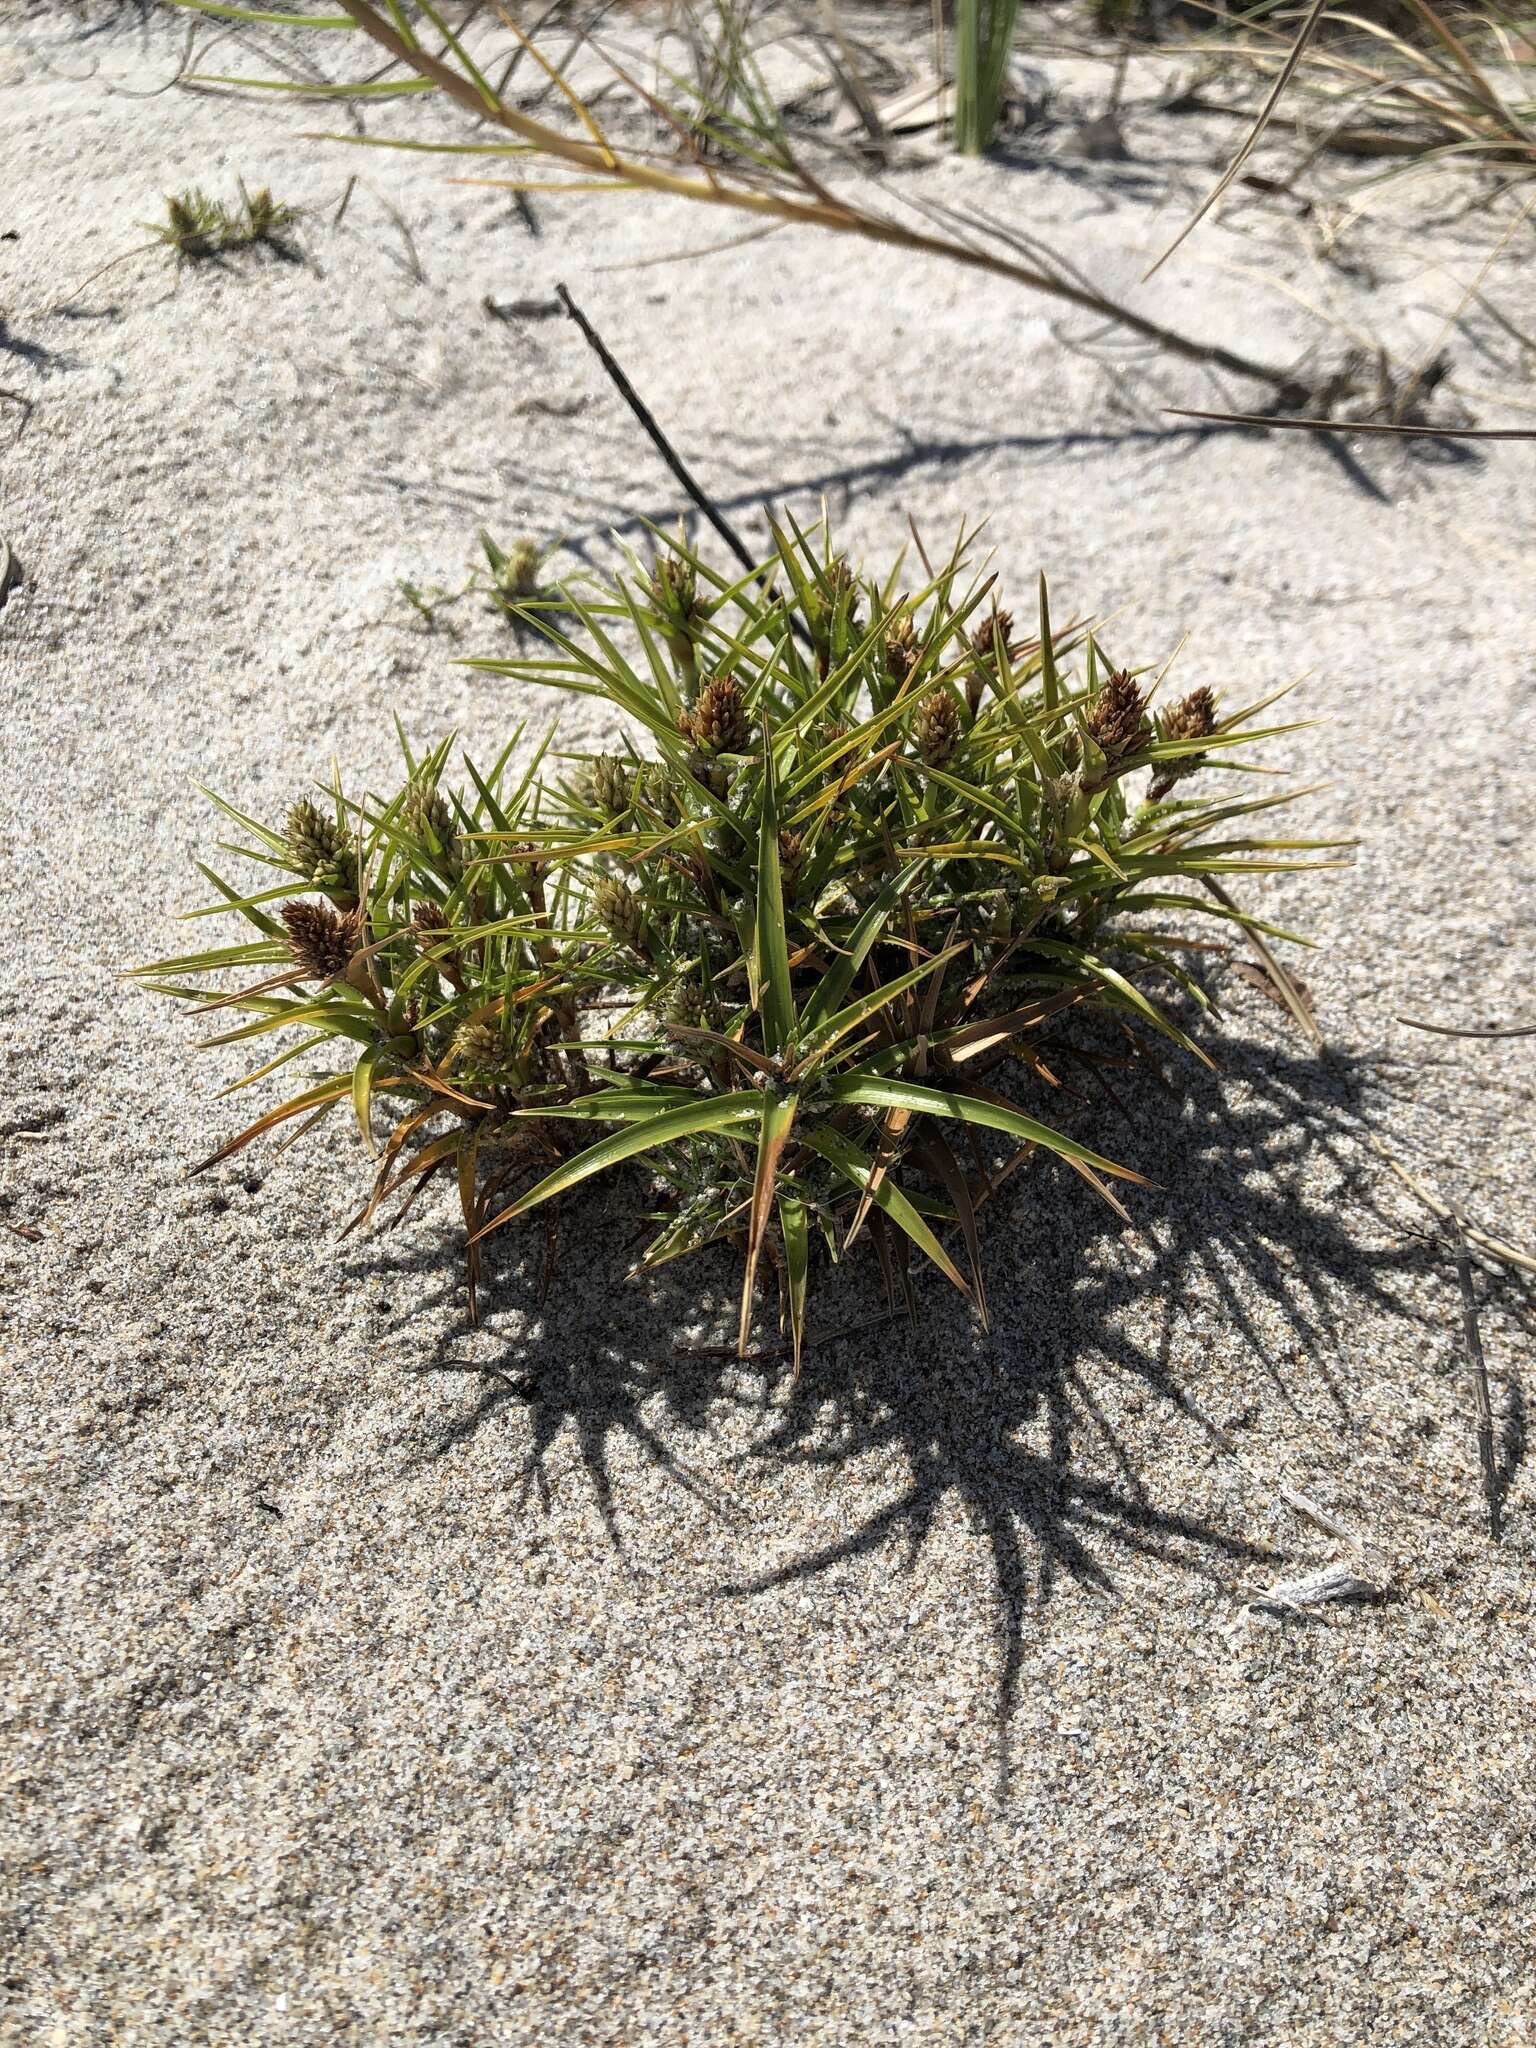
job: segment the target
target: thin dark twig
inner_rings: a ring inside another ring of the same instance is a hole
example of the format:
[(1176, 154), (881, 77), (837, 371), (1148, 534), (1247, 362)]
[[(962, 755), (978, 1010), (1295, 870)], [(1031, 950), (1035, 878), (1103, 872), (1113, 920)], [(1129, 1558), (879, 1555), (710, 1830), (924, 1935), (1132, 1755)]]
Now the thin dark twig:
[(1459, 1214), (1452, 1217), (1456, 1248), (1456, 1266), (1463, 1307), (1463, 1335), (1470, 1376), (1484, 1497), (1487, 1504), (1491, 1538), (1498, 1543), (1501, 1533), (1499, 1479), (1495, 1457), (1493, 1422), (1489, 1382), (1482, 1345), (1467, 1242)]
[(761, 567), (732, 527), (718, 511), (690, 473), (623, 370), (563, 283), (555, 284), (556, 294), (596, 355), (624, 401), (679, 484), (745, 569), (754, 573)]

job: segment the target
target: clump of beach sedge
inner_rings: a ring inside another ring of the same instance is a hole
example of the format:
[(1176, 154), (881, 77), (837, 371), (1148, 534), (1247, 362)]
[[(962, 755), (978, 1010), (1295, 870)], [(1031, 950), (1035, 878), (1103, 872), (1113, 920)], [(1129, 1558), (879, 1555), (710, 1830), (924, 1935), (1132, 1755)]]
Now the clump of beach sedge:
[[(473, 1314), (483, 1241), (600, 1174), (637, 1161), (668, 1196), (642, 1267), (729, 1239), (744, 1257), (738, 1340), (747, 1348), (759, 1269), (772, 1265), (798, 1366), (812, 1269), (868, 1235), (893, 1288), (917, 1253), (985, 1312), (976, 1208), (1011, 1171), (1034, 1158), (1077, 1173), (1123, 1216), (1111, 1184), (1141, 1177), (1063, 1130), (1047, 1105), (1055, 1078), (1038, 1048), (1071, 1014), (1098, 1010), (1204, 1056), (1149, 990), (1169, 982), (1206, 1001), (1186, 969), (1178, 925), (1194, 918), (1257, 925), (1205, 880), (1303, 865), (1328, 843), (1250, 838), (1245, 820), (1277, 799), (1175, 794), (1260, 738), (1268, 702), (1226, 712), (1205, 685), (1163, 705), (1141, 671), (1113, 665), (1089, 630), (1052, 631), (1042, 582), (1036, 637), (1025, 639), (957, 551), (916, 589), (859, 578), (822, 533), (788, 529), (755, 577), (721, 578), (679, 539), (596, 595), (508, 600), (570, 619), (538, 658), (478, 662), (496, 675), (595, 694), (647, 742), (592, 756), (555, 756), (551, 736), (516, 770), (517, 732), (494, 763), (449, 782), (450, 739), (405, 765), (393, 793), (302, 795), (276, 825), (234, 811), (265, 884), (219, 887), (255, 932), (247, 943), (142, 969), (149, 984), (206, 1012), (239, 1009), (256, 1019), (209, 1042), (302, 1032), (295, 1054), (333, 1056), (308, 1084), (229, 1140), (209, 1165), (281, 1126), (349, 1109), (374, 1163), (356, 1225), (444, 1179), (463, 1209)], [(255, 970), (251, 986), (210, 995), (207, 975)]]

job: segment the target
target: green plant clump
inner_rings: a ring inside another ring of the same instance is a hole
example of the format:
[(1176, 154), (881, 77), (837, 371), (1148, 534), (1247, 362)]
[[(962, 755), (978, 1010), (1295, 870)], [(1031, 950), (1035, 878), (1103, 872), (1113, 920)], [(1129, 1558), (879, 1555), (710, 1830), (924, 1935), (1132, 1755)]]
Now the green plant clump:
[(954, 126), (956, 146), (965, 154), (980, 154), (994, 142), (1003, 109), (1020, 0), (955, 0), (955, 93)]
[(145, 224), (155, 240), (173, 249), (180, 259), (190, 262), (206, 261), (239, 250), (263, 245), (282, 252), (286, 234), (301, 218), (298, 209), (274, 199), (268, 187), (251, 192), (242, 183), (238, 205), (230, 206), (195, 188), (166, 197), (164, 220)]
[[(761, 571), (729, 582), (677, 540), (590, 597), (563, 590), (538, 657), (475, 663), (500, 676), (592, 694), (648, 741), (597, 757), (555, 756), (552, 733), (515, 773), (516, 733), (496, 763), (449, 787), (450, 739), (420, 759), (405, 747), (405, 781), (391, 793), (303, 797), (273, 826), (221, 804), (271, 883), (245, 891), (203, 868), (228, 910), (256, 929), (246, 941), (138, 970), (160, 993), (249, 1019), (206, 1043), (294, 1038), (236, 1088), (325, 1054), (321, 1072), (222, 1146), (209, 1165), (286, 1124), (294, 1136), (348, 1104), (375, 1165), (355, 1227), (395, 1200), (403, 1215), (436, 1178), (455, 1182), (467, 1234), (472, 1315), (484, 1239), (609, 1169), (640, 1160), (664, 1194), (643, 1267), (728, 1239), (745, 1255), (738, 1339), (747, 1347), (759, 1266), (775, 1269), (798, 1369), (812, 1259), (836, 1260), (866, 1229), (894, 1291), (915, 1249), (985, 1313), (976, 1212), (1010, 1170), (1035, 1157), (1060, 1162), (1121, 1210), (1109, 1183), (1140, 1179), (1035, 1113), (1056, 1082), (1041, 1045), (1068, 1013), (1098, 1011), (1205, 1057), (1148, 990), (1161, 981), (1208, 1005), (1183, 965), (1179, 918), (1213, 917), (1257, 940), (1275, 929), (1235, 907), (1220, 878), (1306, 866), (1332, 842), (1252, 837), (1252, 818), (1287, 796), (1187, 795), (1246, 744), (1295, 728), (1257, 723), (1273, 699), (1227, 714), (1205, 688), (1169, 704), (1080, 627), (1053, 636), (1042, 581), (1038, 633), (1024, 639), (958, 548), (915, 592), (858, 579), (824, 536), (789, 527)], [(233, 969), (255, 982), (211, 995), (207, 978)]]

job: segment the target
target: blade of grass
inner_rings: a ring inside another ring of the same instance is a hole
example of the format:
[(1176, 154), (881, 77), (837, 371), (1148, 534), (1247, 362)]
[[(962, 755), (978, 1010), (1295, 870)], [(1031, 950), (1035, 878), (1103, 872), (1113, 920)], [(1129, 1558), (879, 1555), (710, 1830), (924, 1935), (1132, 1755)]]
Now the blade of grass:
[(478, 1230), (475, 1243), (530, 1209), (562, 1193), (599, 1172), (664, 1144), (760, 1117), (761, 1097), (754, 1091), (707, 1099), (660, 1112), (650, 1119), (614, 1133), (566, 1161)]

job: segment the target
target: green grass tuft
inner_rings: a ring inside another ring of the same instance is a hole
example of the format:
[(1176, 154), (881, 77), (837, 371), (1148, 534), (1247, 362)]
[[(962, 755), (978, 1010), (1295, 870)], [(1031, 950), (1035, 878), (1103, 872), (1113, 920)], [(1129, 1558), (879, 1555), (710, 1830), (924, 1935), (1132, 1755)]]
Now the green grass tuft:
[(180, 260), (191, 262), (207, 261), (241, 250), (262, 246), (287, 254), (287, 234), (302, 218), (298, 209), (275, 200), (269, 188), (263, 187), (251, 193), (242, 183), (238, 204), (230, 206), (195, 188), (165, 197), (165, 218), (144, 225), (153, 238), (171, 248)]

